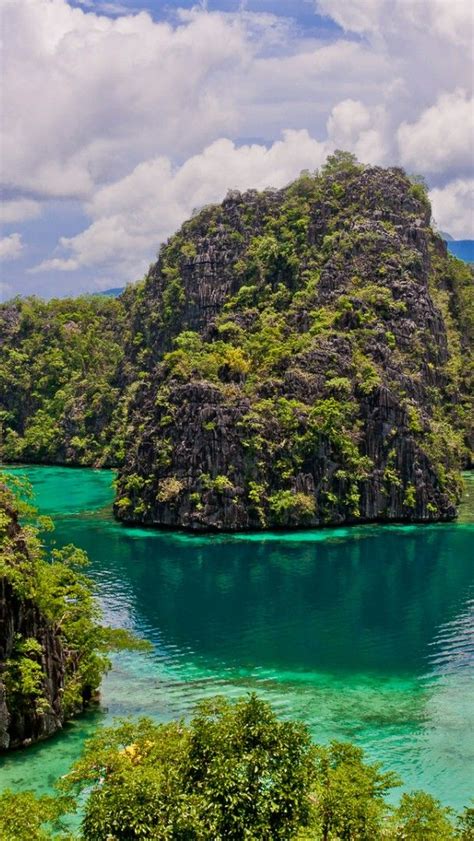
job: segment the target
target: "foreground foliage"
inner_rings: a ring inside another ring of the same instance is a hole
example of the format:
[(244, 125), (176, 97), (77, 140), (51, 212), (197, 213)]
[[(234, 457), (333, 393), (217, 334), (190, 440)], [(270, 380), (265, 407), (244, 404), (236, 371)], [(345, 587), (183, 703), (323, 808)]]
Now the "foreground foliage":
[[(22, 841), (59, 837), (51, 821), (72, 807), (71, 795), (87, 796), (80, 836), (83, 841), (131, 841), (141, 839), (161, 841), (358, 841), (473, 841), (474, 811), (467, 807), (455, 826), (451, 813), (425, 791), (402, 795), (398, 808), (388, 806), (385, 795), (400, 782), (395, 775), (365, 761), (362, 750), (354, 745), (335, 742), (325, 747), (313, 745), (307, 728), (300, 723), (280, 721), (267, 703), (252, 695), (233, 704), (219, 697), (199, 703), (189, 724), (179, 721), (160, 726), (146, 719), (102, 730), (87, 744), (83, 757), (59, 784), (64, 794), (56, 800), (48, 798), (36, 800), (31, 793), (4, 793), (0, 798), (0, 837)], [(28, 805), (28, 827), (22, 815), (23, 806)]]

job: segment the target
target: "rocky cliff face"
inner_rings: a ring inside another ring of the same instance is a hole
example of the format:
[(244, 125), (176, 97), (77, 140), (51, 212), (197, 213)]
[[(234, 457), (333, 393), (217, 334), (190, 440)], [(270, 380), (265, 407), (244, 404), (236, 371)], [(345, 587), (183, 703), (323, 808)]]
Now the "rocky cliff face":
[(115, 514), (126, 522), (195, 529), (245, 529), (312, 526), (369, 520), (442, 520), (454, 517), (460, 492), (459, 468), (472, 462), (472, 359), (473, 317), (472, 270), (446, 254), (446, 245), (430, 226), (430, 207), (422, 186), (411, 181), (402, 170), (363, 167), (343, 155), (330, 160), (318, 176), (303, 175), (285, 190), (231, 192), (221, 205), (206, 207), (166, 243), (144, 281), (127, 289), (117, 302), (90, 298), (45, 303), (31, 299), (0, 306), (0, 457), (7, 460), (120, 466)]
[(142, 325), (150, 348), (147, 372), (142, 374), (127, 428), (128, 454), (119, 478), (115, 515), (126, 521), (161, 526), (224, 530), (314, 526), (373, 520), (442, 520), (454, 517), (459, 493), (458, 470), (464, 455), (468, 410), (460, 356), (465, 324), (457, 315), (472, 278), (446, 255), (446, 246), (430, 227), (430, 208), (422, 189), (397, 169), (366, 168), (340, 161), (316, 177), (303, 176), (286, 190), (229, 195), (222, 205), (207, 209), (186, 224), (162, 251), (142, 290)]
[(96, 606), (92, 599), (92, 586), (87, 578), (74, 570), (74, 564), (84, 562), (83, 555), (72, 547), (67, 547), (50, 558), (46, 554), (38, 537), (38, 529), (32, 522), (33, 510), (29, 511), (31, 521), (27, 529), (20, 526), (14, 494), (0, 482), (0, 750), (28, 745), (51, 735), (63, 726), (65, 720), (80, 712), (93, 696), (108, 662), (103, 655), (108, 643), (101, 644), (102, 629), (96, 622)]
[[(0, 750), (28, 744), (51, 735), (62, 726), (64, 719), (62, 704), (66, 657), (60, 636), (42, 613), (32, 598), (21, 596), (7, 573), (0, 576)], [(0, 509), (4, 537), (1, 550), (1, 559), (5, 572), (7, 565), (11, 571), (12, 563), (20, 575), (31, 566), (28, 549), (14, 510), (2, 499)]]
[(19, 640), (35, 640), (39, 646), (34, 661), (40, 666), (42, 674), (41, 703), (37, 698), (33, 700), (24, 694), (14, 693), (14, 697), (10, 697), (0, 675), (0, 750), (29, 744), (49, 736), (61, 728), (64, 722), (64, 716), (62, 708), (62, 695), (64, 688), (64, 652), (60, 638), (42, 615), (33, 601), (19, 599), (6, 578), (0, 578), (0, 662), (4, 663), (15, 657), (18, 648)]

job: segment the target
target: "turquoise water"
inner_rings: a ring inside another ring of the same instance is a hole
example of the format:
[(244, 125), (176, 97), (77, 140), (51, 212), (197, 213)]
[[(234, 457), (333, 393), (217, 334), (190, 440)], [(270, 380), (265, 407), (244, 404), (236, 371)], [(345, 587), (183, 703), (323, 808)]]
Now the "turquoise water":
[(163, 721), (188, 713), (198, 698), (219, 693), (237, 697), (252, 689), (271, 701), (281, 715), (300, 718), (308, 724), (316, 740), (347, 739), (364, 746), (369, 756), (401, 774), (407, 788), (425, 788), (456, 809), (464, 806), (472, 795), (474, 772), (474, 552), (473, 479), (459, 523), (427, 526), (366, 526), (299, 533), (237, 536), (197, 536), (125, 528), (111, 519), (112, 474), (105, 471), (44, 467), (15, 468), (32, 480), (40, 512), (53, 515), (56, 523), (54, 538), (58, 545), (73, 542), (87, 550), (107, 622), (130, 628), (153, 642), (153, 654), (119, 654), (103, 684), (101, 710), (82, 716), (49, 742), (5, 756), (0, 763), (1, 785), (47, 792), (56, 778), (65, 773), (96, 726), (117, 716), (146, 714)]

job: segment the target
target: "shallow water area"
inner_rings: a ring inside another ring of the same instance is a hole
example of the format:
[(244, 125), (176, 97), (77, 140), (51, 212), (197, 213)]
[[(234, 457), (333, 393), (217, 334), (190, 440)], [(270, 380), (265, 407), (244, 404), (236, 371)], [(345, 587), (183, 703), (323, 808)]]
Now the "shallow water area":
[(46, 792), (80, 754), (83, 742), (99, 724), (123, 715), (148, 715), (162, 721), (189, 713), (197, 699), (218, 693), (237, 697), (252, 689), (271, 701), (281, 715), (300, 718), (309, 725), (316, 741), (347, 739), (362, 745), (370, 756), (401, 775), (407, 788), (424, 788), (458, 810), (471, 798), (474, 773), (474, 552), (474, 477), (467, 476), (468, 489), (460, 520), (450, 524), (402, 526), (373, 525), (306, 532), (241, 535), (194, 535), (126, 528), (114, 521), (111, 514), (113, 473), (97, 470), (31, 466), (8, 470), (28, 476), (33, 485), (39, 510), (53, 516), (57, 527), (51, 539), (59, 545), (72, 542), (87, 550), (107, 623), (124, 626), (153, 641), (153, 654), (126, 653), (114, 656), (114, 667), (103, 682), (101, 710), (83, 715), (50, 741), (0, 759), (0, 785)]

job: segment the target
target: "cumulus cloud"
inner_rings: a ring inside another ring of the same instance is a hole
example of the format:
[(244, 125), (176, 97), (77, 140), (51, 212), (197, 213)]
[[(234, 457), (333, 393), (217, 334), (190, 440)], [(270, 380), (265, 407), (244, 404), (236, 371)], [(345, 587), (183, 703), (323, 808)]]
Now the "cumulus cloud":
[(468, 239), (473, 237), (474, 233), (474, 178), (467, 179), (456, 179), (442, 188), (434, 188), (430, 193), (434, 219), (439, 229), (448, 233), (456, 239)]
[[(179, 13), (176, 25), (155, 21), (145, 12), (109, 17), (93, 11), (101, 6), (73, 8), (64, 0), (1, 0), (4, 47), (3, 160), (7, 186), (49, 196), (89, 198), (98, 186), (121, 177), (140, 162), (162, 154), (183, 160), (220, 136), (262, 137), (271, 142), (286, 127), (306, 128), (315, 136), (320, 136), (331, 110), (338, 102), (354, 99), (369, 107), (389, 105), (398, 121), (417, 118), (421, 104), (430, 105), (439, 93), (437, 73), (441, 74), (449, 91), (461, 83), (470, 61), (457, 49), (461, 35), (466, 32), (464, 14), (451, 8), (467, 10), (464, 0), (450, 4), (450, 15), (443, 13), (443, 5), (431, 0), (422, 16), (419, 0), (322, 0), (317, 7), (353, 32), (376, 31), (382, 40), (372, 44), (340, 38), (330, 44), (296, 34), (285, 20), (266, 14), (208, 12), (201, 8)], [(423, 30), (427, 19), (445, 33), (445, 49), (438, 51), (428, 74), (413, 71), (432, 55)], [(421, 39), (417, 49), (404, 50), (403, 43), (414, 32)], [(396, 48), (388, 50), (382, 42), (391, 38)]]
[(20, 222), (35, 218), (41, 214), (41, 206), (39, 202), (27, 199), (18, 199), (16, 200), (5, 201), (0, 204), (0, 223), (9, 223)]
[(422, 112), (417, 121), (413, 123), (403, 122), (398, 130), (398, 139), (401, 161), (405, 166), (421, 170), (425, 173), (448, 173), (454, 169), (459, 173), (469, 171), (472, 167), (474, 155), (474, 101), (464, 90), (457, 90), (452, 93), (441, 95), (435, 104)]
[(177, 26), (154, 22), (147, 12), (111, 18), (69, 6), (65, 0), (2, 0), (2, 22), (5, 56), (2, 152), (6, 184), (51, 196), (89, 196), (96, 184), (121, 175), (133, 165), (153, 154), (170, 152), (183, 156), (237, 125), (236, 103), (227, 96), (226, 78), (242, 73), (253, 52), (252, 37), (257, 37), (260, 45), (272, 34), (267, 19), (195, 12), (183, 13)]
[(10, 235), (0, 239), (0, 261), (15, 260), (20, 256), (24, 247), (20, 233), (13, 233)]
[[(442, 93), (448, 93), (463, 87), (472, 95), (472, 40), (474, 36), (474, 14), (471, 0), (366, 0), (314, 0), (317, 11), (332, 17), (347, 33), (359, 35), (358, 40), (372, 56), (378, 56), (380, 63), (384, 59), (390, 68), (392, 79), (397, 82), (394, 96), (387, 96), (391, 120), (386, 129), (396, 129), (401, 122), (415, 122), (421, 112), (434, 104)], [(368, 104), (365, 92), (361, 98), (360, 91), (357, 98)]]
[(314, 169), (320, 166), (327, 154), (326, 145), (311, 138), (306, 130), (295, 131), (287, 130), (282, 137), (268, 148), (259, 144), (237, 146), (229, 139), (220, 139), (206, 147), (202, 153), (191, 157), (181, 167), (173, 168), (169, 159), (160, 157), (141, 163), (126, 177), (99, 190), (86, 208), (93, 222), (86, 230), (74, 237), (60, 239), (59, 248), (67, 255), (45, 261), (33, 269), (34, 272), (55, 270), (69, 271), (82, 266), (117, 265), (123, 279), (133, 279), (143, 272), (153, 258), (158, 243), (168, 237), (191, 213), (194, 208), (221, 200), (229, 188), (245, 189), (252, 187), (263, 189), (269, 185), (279, 187), (285, 185), (306, 168)]
[(208, 12), (203, 4), (176, 12), (173, 23), (154, 20), (149, 13), (124, 10), (119, 0), (82, 0), (81, 9), (63, 0), (0, 0), (4, 44), (2, 126), (3, 184), (11, 198), (3, 207), (2, 218), (12, 224), (36, 217), (43, 200), (58, 198), (81, 205), (90, 225), (73, 236), (58, 229), (57, 246), (31, 269), (40, 278), (90, 271), (129, 279), (141, 274), (158, 247), (195, 206), (221, 199), (228, 187), (277, 186), (291, 179), (302, 167), (315, 167), (326, 153), (339, 146), (354, 152), (362, 161), (386, 165), (400, 163), (429, 177), (435, 195), (453, 202), (453, 220), (462, 204), (462, 190), (453, 187), (458, 178), (465, 184), (473, 158), (468, 134), (472, 120), (471, 40), (473, 11), (469, 0), (314, 0), (315, 10), (332, 18), (343, 29), (329, 40), (273, 14)]
[(328, 15), (347, 31), (363, 34), (375, 34), (389, 40), (405, 29), (405, 35), (409, 35), (407, 28), (411, 27), (416, 30), (421, 30), (441, 37), (459, 45), (469, 46), (472, 42), (473, 16), (471, 0), (454, 0), (450, 2), (443, 0), (350, 0), (316, 0), (316, 8), (322, 14)]
[(383, 164), (386, 160), (388, 152), (385, 136), (385, 129), (387, 121), (386, 111), (384, 106), (369, 108), (358, 100), (348, 99), (340, 102), (332, 110), (327, 122), (328, 141), (336, 148), (352, 150), (361, 161), (367, 161), (373, 164)]

